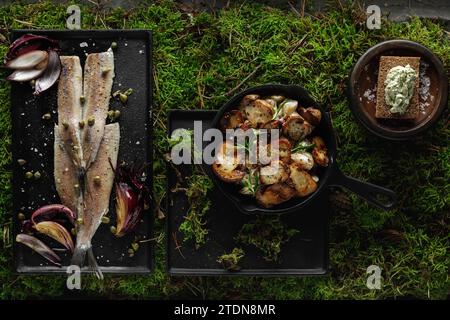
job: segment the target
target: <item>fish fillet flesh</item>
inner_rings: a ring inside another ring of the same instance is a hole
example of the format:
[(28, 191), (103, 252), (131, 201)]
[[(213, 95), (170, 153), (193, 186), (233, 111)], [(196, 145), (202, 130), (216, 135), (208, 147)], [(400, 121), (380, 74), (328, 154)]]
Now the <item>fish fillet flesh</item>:
[(77, 170), (81, 171), (83, 157), (81, 145), (81, 136), (79, 128), (79, 124), (82, 119), (82, 111), (81, 97), (83, 89), (83, 76), (79, 58), (76, 56), (61, 56), (60, 58), (62, 67), (58, 87), (58, 97), (57, 101), (58, 107), (59, 138), (63, 141), (65, 148), (73, 162)]
[(89, 264), (98, 277), (102, 279), (102, 274), (96, 262), (92, 249), (91, 239), (92, 239), (101, 222), (102, 217), (108, 212), (109, 208), (110, 196), (114, 181), (115, 174), (112, 166), (116, 167), (120, 140), (120, 127), (118, 123), (115, 123), (104, 126), (104, 135), (97, 153), (96, 159), (92, 164), (86, 174), (86, 182), (88, 186), (86, 193), (90, 193), (84, 195), (84, 207), (81, 216), (82, 222), (77, 231), (76, 247), (72, 259), (72, 264), (82, 266), (84, 262), (86, 254), (87, 253)]
[(82, 208), (82, 195), (74, 164), (68, 152), (66, 151), (64, 143), (60, 137), (59, 128), (55, 124), (54, 133), (54, 176), (56, 188), (61, 200), (61, 203), (68, 207), (74, 212), (79, 212)]
[[(84, 91), (85, 103), (83, 109), (83, 118), (86, 123), (85, 127), (81, 131), (81, 141), (83, 152), (83, 165), (87, 170), (95, 160), (104, 134), (105, 124), (108, 112), (110, 98), (114, 75), (114, 57), (113, 52), (110, 48), (108, 51), (99, 53), (89, 54), (87, 57), (84, 69)], [(89, 121), (93, 125), (86, 125)]]

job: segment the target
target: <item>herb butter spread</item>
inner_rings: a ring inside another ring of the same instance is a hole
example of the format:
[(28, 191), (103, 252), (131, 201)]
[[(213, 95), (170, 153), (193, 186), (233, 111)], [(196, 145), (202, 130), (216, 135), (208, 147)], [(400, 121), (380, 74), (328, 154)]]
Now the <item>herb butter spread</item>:
[(391, 113), (396, 113), (403, 114), (406, 112), (413, 94), (415, 81), (417, 77), (416, 71), (408, 65), (404, 66), (397, 66), (390, 69), (387, 75), (385, 82), (385, 100), (387, 105), (391, 107), (390, 110)]

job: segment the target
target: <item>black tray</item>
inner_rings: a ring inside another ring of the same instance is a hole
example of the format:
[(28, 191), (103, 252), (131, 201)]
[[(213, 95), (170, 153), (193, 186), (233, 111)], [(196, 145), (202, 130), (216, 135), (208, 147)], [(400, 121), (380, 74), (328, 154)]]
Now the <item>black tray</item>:
[[(209, 233), (207, 243), (196, 250), (193, 243), (187, 242), (183, 243), (182, 235), (178, 230), (188, 207), (187, 199), (184, 193), (180, 192), (174, 193), (170, 191), (175, 185), (177, 178), (174, 170), (168, 165), (167, 208), (167, 270), (172, 275), (322, 275), (326, 273), (328, 268), (328, 218), (330, 210), (329, 199), (329, 191), (324, 191), (321, 197), (306, 210), (280, 216), (282, 221), (291, 228), (296, 228), (301, 231), (283, 246), (279, 264), (263, 260), (258, 249), (251, 246), (243, 247), (246, 254), (241, 263), (242, 270), (235, 272), (226, 271), (216, 260), (218, 256), (230, 251), (238, 245), (233, 238), (245, 223), (255, 218), (255, 216), (245, 215), (241, 213), (221, 194), (215, 188), (212, 192), (212, 207), (207, 216)], [(169, 123), (168, 127), (169, 135), (177, 128), (192, 129), (194, 120), (202, 120), (203, 130), (209, 128), (216, 111), (190, 111), (172, 110), (169, 115)], [(191, 165), (181, 165), (177, 167), (183, 177), (191, 174)], [(177, 241), (181, 248), (184, 258), (180, 254), (176, 247), (172, 232), (177, 234)]]
[[(121, 139), (118, 162), (124, 161), (151, 162), (152, 151), (151, 130), (151, 107), (152, 103), (151, 86), (151, 32), (143, 30), (71, 31), (52, 31), (18, 30), (12, 32), (12, 41), (26, 33), (42, 34), (60, 40), (61, 55), (79, 55), (83, 67), (87, 53), (100, 52), (108, 49), (112, 41), (118, 42), (118, 47), (115, 51), (115, 77), (113, 90), (133, 88), (134, 92), (129, 98), (127, 106), (123, 107), (117, 102), (111, 102), (112, 108), (121, 110), (120, 124), (121, 128)], [(53, 133), (54, 123), (57, 118), (57, 85), (40, 97), (33, 97), (30, 85), (14, 83), (11, 90), (13, 177), (14, 236), (20, 231), (16, 213), (23, 212), (28, 218), (34, 210), (43, 205), (51, 203), (60, 203), (54, 184), (53, 171)], [(129, 257), (127, 251), (136, 234), (145, 239), (153, 239), (153, 218), (151, 213), (146, 215), (135, 233), (118, 239), (110, 232), (110, 226), (115, 224), (114, 192), (112, 194), (110, 208), (111, 225), (102, 224), (92, 240), (94, 253), (103, 272), (127, 274), (142, 273), (150, 273), (153, 268), (153, 249), (150, 241), (142, 243), (133, 258)], [(15, 269), (20, 273), (65, 273), (64, 268), (54, 267), (28, 248), (19, 244), (14, 244)], [(40, 171), (43, 177), (38, 180), (25, 180), (24, 173), (29, 170)], [(66, 254), (59, 254), (63, 259), (63, 265), (68, 265), (71, 257)], [(41, 120), (42, 115), (48, 112), (52, 113), (52, 120)], [(21, 157), (29, 162), (23, 168), (16, 162)], [(152, 187), (152, 173), (149, 165), (147, 183)], [(88, 47), (79, 44), (86, 42)]]

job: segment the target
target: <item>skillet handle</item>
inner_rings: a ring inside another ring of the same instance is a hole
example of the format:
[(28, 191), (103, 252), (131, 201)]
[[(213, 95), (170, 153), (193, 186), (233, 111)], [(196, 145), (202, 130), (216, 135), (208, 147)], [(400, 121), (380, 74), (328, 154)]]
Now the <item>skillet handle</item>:
[[(330, 185), (335, 186), (341, 186), (356, 194), (363, 199), (367, 201), (378, 208), (386, 211), (391, 209), (395, 206), (396, 202), (396, 196), (395, 192), (389, 189), (376, 185), (366, 182), (361, 181), (351, 177), (344, 175), (336, 166), (334, 169), (334, 176), (332, 180)], [(382, 196), (382, 198), (377, 198), (377, 196)]]

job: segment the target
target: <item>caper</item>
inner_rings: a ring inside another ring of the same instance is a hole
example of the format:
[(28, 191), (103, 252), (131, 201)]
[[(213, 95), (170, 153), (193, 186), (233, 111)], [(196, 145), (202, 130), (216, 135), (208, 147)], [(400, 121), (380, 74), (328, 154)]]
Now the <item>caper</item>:
[(110, 229), (111, 233), (116, 234), (117, 232), (117, 230), (115, 226), (111, 226)]
[(99, 177), (98, 175), (94, 177), (93, 180), (95, 185), (99, 185), (101, 184), (101, 180), (100, 175)]
[(128, 99), (128, 96), (127, 95), (123, 93), (119, 93), (119, 99), (122, 103), (126, 103)]
[(112, 42), (111, 44), (111, 48), (114, 49), (116, 49), (118, 45), (117, 42)]
[(124, 94), (128, 96), (132, 94), (134, 91), (132, 88), (127, 89), (124, 93)]
[(80, 225), (83, 224), (83, 220), (80, 216), (79, 218), (77, 218), (76, 222), (78, 222), (76, 223)]
[(22, 166), (26, 164), (27, 163), (26, 160), (22, 159), (18, 159), (17, 161), (20, 166)]
[(31, 179), (33, 177), (33, 173), (29, 171), (25, 173), (25, 177), (28, 179)]
[(36, 180), (41, 178), (41, 173), (38, 171), (37, 170), (34, 174), (34, 177)]
[(108, 113), (108, 117), (112, 120), (114, 117), (114, 110), (109, 110)]
[(130, 254), (134, 254), (134, 250), (130, 248), (130, 250), (129, 248), (127, 252)]
[(115, 110), (114, 112), (114, 116), (115, 118), (119, 118), (121, 114), (122, 113), (118, 110)]
[(42, 118), (42, 119), (46, 120), (50, 120), (51, 118), (51, 114), (49, 113), (47, 113), (43, 115)]
[(83, 96), (80, 96), (80, 102), (83, 103), (85, 102), (85, 96), (81, 95)]
[(109, 224), (110, 222), (110, 218), (106, 216), (104, 216), (101, 218), (101, 222), (105, 224)]
[(24, 214), (22, 213), (18, 213), (18, 216), (17, 216), (19, 220), (25, 220), (26, 218)]
[(74, 184), (74, 188), (75, 190), (79, 190), (80, 187), (79, 184)]
[(88, 124), (89, 126), (93, 126), (95, 123), (95, 118), (92, 116), (88, 118)]
[(139, 244), (137, 243), (132, 243), (131, 245), (134, 251), (137, 251), (139, 248)]
[(73, 228), (70, 230), (71, 234), (75, 236), (77, 233), (77, 232), (76, 228)]
[(83, 129), (85, 125), (85, 121), (83, 120), (82, 119), (79, 123), (79, 127), (82, 129)]
[(63, 121), (62, 124), (64, 128), (64, 129), (68, 129), (69, 125), (67, 122)]
[(102, 68), (102, 75), (104, 76), (110, 72), (111, 70), (111, 68)]

